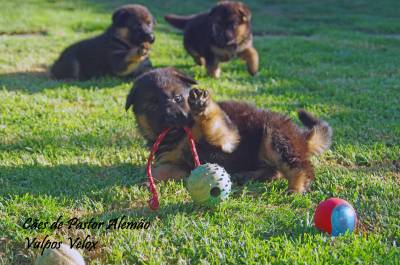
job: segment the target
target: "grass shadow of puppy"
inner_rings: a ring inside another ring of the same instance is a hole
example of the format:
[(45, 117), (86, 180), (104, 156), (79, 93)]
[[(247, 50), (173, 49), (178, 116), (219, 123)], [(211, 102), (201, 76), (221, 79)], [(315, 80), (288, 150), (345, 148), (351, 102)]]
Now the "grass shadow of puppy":
[(47, 89), (54, 89), (66, 87), (77, 87), (85, 89), (96, 87), (96, 88), (100, 88), (116, 86), (127, 82), (131, 82), (133, 81), (127, 78), (106, 77), (88, 80), (86, 81), (71, 80), (67, 82), (65, 81), (55, 80), (51, 78), (47, 70), (33, 70), (31, 71), (26, 71), (3, 73), (0, 74), (0, 87), (9, 91), (22, 91), (28, 93), (39, 93)]

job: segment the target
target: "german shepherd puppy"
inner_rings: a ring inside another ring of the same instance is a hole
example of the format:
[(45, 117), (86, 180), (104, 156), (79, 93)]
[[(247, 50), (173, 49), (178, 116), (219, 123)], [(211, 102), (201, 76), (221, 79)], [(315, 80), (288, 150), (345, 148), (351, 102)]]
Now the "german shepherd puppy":
[(217, 78), (220, 76), (220, 70), (219, 63), (228, 61), (237, 56), (243, 59), (247, 64), (248, 71), (252, 76), (258, 72), (259, 62), (258, 54), (252, 43), (251, 18), (251, 13), (249, 9), (245, 4), (238, 2), (222, 1), (215, 6), (208, 12), (188, 16), (166, 15), (165, 20), (175, 27), (184, 31), (184, 47), (198, 65), (205, 65), (210, 76)]
[(81, 41), (65, 49), (51, 68), (51, 72), (54, 77), (58, 79), (77, 79), (82, 80), (110, 75), (119, 76), (137, 75), (152, 67), (148, 57), (151, 45), (155, 40), (153, 32), (154, 19), (146, 7), (139, 5), (126, 5), (119, 8), (113, 13), (112, 20), (112, 25), (102, 34), (93, 38)]
[(132, 106), (140, 131), (149, 144), (152, 145), (160, 132), (167, 127), (172, 128), (160, 146), (156, 156), (157, 163), (153, 171), (154, 175), (158, 180), (179, 179), (188, 176), (194, 165), (182, 125), (190, 127), (194, 136), (200, 159), (202, 163), (216, 163), (224, 167), (233, 176), (233, 181), (242, 182), (248, 178), (264, 180), (277, 178), (279, 172), (289, 181), (289, 191), (302, 193), (308, 190), (310, 183), (314, 178), (314, 172), (309, 156), (320, 154), (330, 146), (332, 134), (332, 130), (327, 123), (315, 118), (304, 110), (299, 111), (299, 119), (305, 125), (305, 129), (298, 128), (288, 117), (266, 110), (259, 109), (244, 102), (230, 101), (216, 102), (212, 100), (208, 91), (192, 87), (197, 81), (172, 68), (160, 68), (146, 73), (138, 77), (126, 100), (126, 111)]

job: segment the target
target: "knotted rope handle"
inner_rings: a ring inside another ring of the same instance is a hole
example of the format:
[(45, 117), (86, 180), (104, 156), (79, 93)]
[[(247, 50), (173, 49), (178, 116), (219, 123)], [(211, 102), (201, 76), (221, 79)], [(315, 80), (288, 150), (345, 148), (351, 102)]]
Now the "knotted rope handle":
[[(150, 209), (155, 210), (159, 209), (159, 203), (157, 191), (156, 191), (154, 179), (152, 175), (151, 165), (154, 158), (154, 156), (157, 151), (160, 144), (163, 140), (167, 134), (169, 132), (170, 128), (166, 128), (160, 133), (152, 147), (147, 163), (147, 167), (146, 169), (149, 181), (150, 184), (149, 189), (152, 194), (152, 198), (148, 202)], [(199, 157), (196, 149), (195, 144), (192, 133), (191, 132), (189, 128), (185, 127), (183, 128), (186, 134), (188, 139), (189, 145), (194, 161), (195, 167), (199, 167), (200, 163)]]

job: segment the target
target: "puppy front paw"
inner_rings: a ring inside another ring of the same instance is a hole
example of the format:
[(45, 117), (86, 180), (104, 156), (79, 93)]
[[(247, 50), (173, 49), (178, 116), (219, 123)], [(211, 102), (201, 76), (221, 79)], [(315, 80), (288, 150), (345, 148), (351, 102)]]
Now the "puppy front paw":
[(150, 43), (146, 42), (142, 43), (138, 51), (138, 54), (142, 56), (147, 56), (149, 54), (151, 46)]
[(247, 69), (250, 75), (253, 76), (257, 75), (258, 71), (258, 66), (249, 64), (247, 67)]
[(206, 90), (194, 88), (189, 92), (189, 96), (188, 101), (191, 111), (195, 114), (198, 114), (204, 112), (204, 111), (209, 104), (211, 100), (209, 92)]
[(150, 44), (146, 43), (144, 43), (139, 46), (132, 48), (131, 48), (126, 57), (126, 61), (132, 63), (138, 63), (145, 59), (149, 54), (150, 50)]
[(207, 68), (207, 71), (208, 75), (214, 78), (220, 78), (221, 74), (221, 70), (220, 67), (210, 67), (212, 68)]

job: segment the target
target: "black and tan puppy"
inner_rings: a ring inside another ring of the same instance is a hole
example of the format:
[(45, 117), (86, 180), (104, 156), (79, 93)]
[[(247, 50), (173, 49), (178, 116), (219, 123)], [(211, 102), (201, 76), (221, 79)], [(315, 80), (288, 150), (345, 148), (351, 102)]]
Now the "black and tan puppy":
[(113, 13), (112, 20), (112, 25), (102, 34), (93, 38), (81, 41), (65, 49), (51, 68), (51, 72), (54, 77), (58, 79), (78, 79), (82, 80), (110, 75), (115, 76), (120, 76), (137, 75), (152, 67), (148, 57), (151, 45), (155, 40), (153, 33), (153, 27), (154, 21), (152, 16), (146, 7), (139, 5), (127, 5), (119, 8)]
[(165, 20), (175, 27), (184, 31), (184, 46), (187, 51), (194, 59), (198, 65), (205, 65), (210, 76), (216, 77), (220, 77), (220, 70), (219, 63), (228, 61), (237, 56), (243, 59), (247, 64), (248, 71), (252, 76), (258, 72), (259, 64), (258, 54), (256, 50), (253, 46), (251, 26), (251, 13), (248, 7), (240, 2), (223, 1), (219, 3), (208, 12), (189, 16), (166, 15)]
[(287, 117), (270, 111), (258, 109), (246, 103), (234, 101), (214, 102), (207, 91), (192, 87), (197, 82), (172, 68), (164, 68), (149, 71), (138, 78), (126, 101), (126, 110), (132, 106), (139, 127), (143, 135), (149, 144), (153, 144), (158, 134), (166, 127), (173, 128), (162, 143), (156, 156), (157, 161), (153, 173), (160, 180), (182, 178), (189, 175), (194, 166), (182, 126), (191, 127), (202, 163), (217, 163), (222, 166), (239, 182), (247, 178), (263, 180), (276, 178), (280, 173), (288, 179), (290, 192), (305, 192), (314, 176), (313, 168), (310, 162), (310, 156), (320, 154), (330, 146), (332, 131), (327, 123), (315, 118), (303, 110), (299, 111), (299, 117), (306, 128), (300, 129)]

